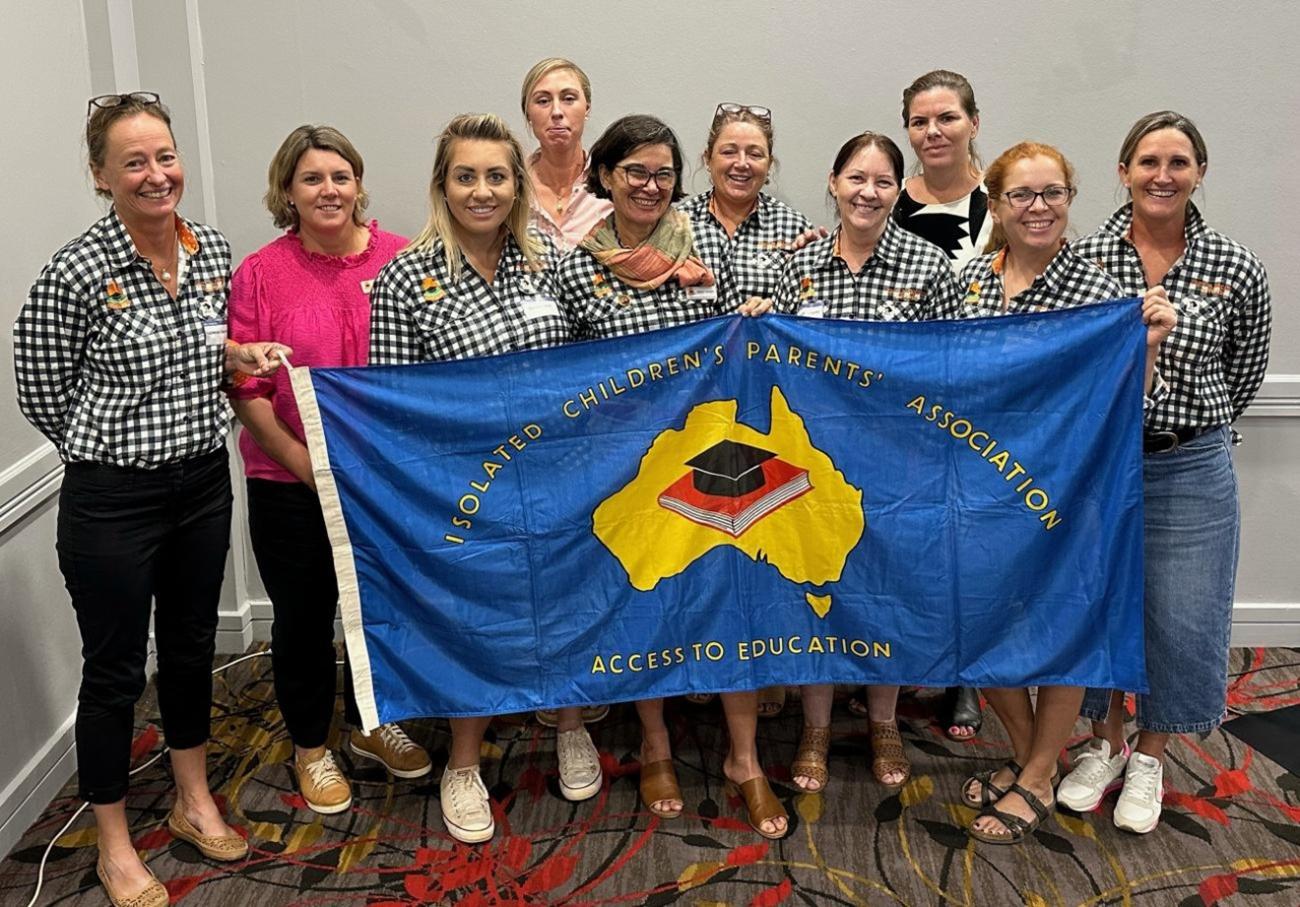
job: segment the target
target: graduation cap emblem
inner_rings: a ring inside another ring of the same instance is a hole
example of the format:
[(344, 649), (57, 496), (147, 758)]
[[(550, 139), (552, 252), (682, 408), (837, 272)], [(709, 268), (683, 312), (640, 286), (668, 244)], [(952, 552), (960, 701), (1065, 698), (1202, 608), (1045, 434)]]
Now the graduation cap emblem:
[(685, 462), (690, 470), (666, 489), (658, 498), (659, 505), (697, 523), (717, 529), (737, 538), (759, 521), (812, 489), (807, 470), (784, 461), (771, 451), (730, 439), (720, 441)]

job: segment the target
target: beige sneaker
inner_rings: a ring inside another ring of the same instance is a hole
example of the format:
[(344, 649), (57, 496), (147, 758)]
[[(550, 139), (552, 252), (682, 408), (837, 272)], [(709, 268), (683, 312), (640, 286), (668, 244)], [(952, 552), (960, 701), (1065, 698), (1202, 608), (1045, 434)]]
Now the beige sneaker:
[(321, 814), (335, 814), (346, 810), (352, 805), (352, 793), (349, 783), (340, 770), (331, 752), (327, 749), (322, 757), (312, 762), (304, 762), (295, 756), (293, 763), (293, 769), (301, 793), (309, 808)]
[(431, 761), (427, 751), (409, 738), (398, 724), (383, 724), (371, 734), (367, 734), (358, 729), (352, 729), (348, 746), (355, 755), (379, 762), (396, 778), (413, 779), (427, 776), (431, 770)]
[(478, 766), (457, 769), (446, 768), (442, 777), (440, 787), (440, 806), (444, 822), (450, 835), (461, 842), (470, 844), (481, 843), (491, 839), (496, 831), (488, 793), (482, 780)]

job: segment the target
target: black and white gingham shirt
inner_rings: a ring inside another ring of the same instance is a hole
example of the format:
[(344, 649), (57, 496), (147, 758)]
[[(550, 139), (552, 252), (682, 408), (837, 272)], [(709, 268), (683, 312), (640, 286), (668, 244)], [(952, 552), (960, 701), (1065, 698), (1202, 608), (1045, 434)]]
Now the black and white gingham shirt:
[(1073, 246), (1065, 243), (1040, 275), (1036, 277), (1029, 287), (1004, 303), (1003, 270), (1007, 251), (1005, 247), (998, 251), (977, 256), (966, 264), (960, 272), (959, 281), (963, 296), (958, 317), (964, 318), (1061, 310), (1127, 296), (1119, 282), (1093, 263), (1081, 257)]
[(554, 247), (549, 239), (534, 231), (530, 234), (542, 244), (541, 269), (531, 268), (513, 236), (507, 235), (491, 286), (463, 258), (460, 280), (452, 281), (440, 239), (427, 251), (401, 253), (379, 272), (371, 289), (370, 365), (389, 365), (453, 360), (554, 346), (569, 341), (571, 329), (563, 310), (557, 303), (553, 279)]
[(691, 323), (725, 313), (717, 286), (683, 288), (672, 278), (654, 290), (639, 290), (625, 284), (588, 252), (579, 246), (563, 260), (557, 270), (557, 289), (561, 304), (574, 328), (575, 338), (582, 340), (622, 336)]
[[(1091, 262), (1081, 258), (1070, 244), (1063, 243), (1059, 251), (1029, 286), (1004, 305), (1003, 270), (1007, 251), (1005, 247), (996, 252), (983, 254), (969, 261), (960, 271), (959, 282), (965, 292), (960, 311), (955, 317), (968, 318), (1062, 310), (1128, 296), (1116, 280)], [(1155, 407), (1168, 396), (1169, 390), (1157, 368), (1152, 390), (1144, 395), (1144, 420), (1148, 420)], [(1151, 429), (1149, 421), (1144, 421), (1146, 428)]]
[[(1161, 281), (1178, 313), (1178, 324), (1161, 348), (1158, 367), (1171, 392), (1153, 411), (1147, 427), (1159, 431), (1217, 427), (1237, 419), (1254, 398), (1264, 378), (1268, 362), (1271, 327), (1271, 295), (1264, 267), (1252, 251), (1206, 226), (1198, 210), (1190, 206), (1185, 230), (1186, 250)], [(1137, 249), (1130, 240), (1132, 204), (1122, 207), (1097, 231), (1073, 245), (1078, 255), (1099, 265), (1119, 281), (1127, 295), (1141, 295), (1148, 286)]]
[(784, 269), (776, 293), (775, 306), (780, 312), (831, 318), (888, 321), (932, 320), (951, 316), (959, 304), (959, 290), (947, 257), (939, 248), (900, 227), (889, 219), (872, 255), (855, 276), (839, 253), (840, 230), (813, 242), (794, 254)]
[(178, 237), (187, 263), (180, 267), (177, 298), (172, 299), (137, 250), (114, 211), (55, 253), (34, 284), (13, 330), (19, 404), (25, 416), (56, 445), (64, 462), (88, 461), (128, 467), (153, 468), (210, 452), (222, 444), (229, 424), (227, 403), (219, 388), (224, 372), (224, 332), (231, 258), (228, 242), (217, 230), (177, 218)]
[(713, 272), (723, 297), (723, 305), (727, 311), (734, 310), (751, 297), (773, 298), (782, 271), (794, 250), (794, 241), (813, 226), (811, 222), (796, 210), (764, 193), (759, 194), (756, 206), (731, 237), (709, 208), (714, 193), (711, 189), (678, 203), (678, 207), (690, 217), (696, 249), (705, 265)]

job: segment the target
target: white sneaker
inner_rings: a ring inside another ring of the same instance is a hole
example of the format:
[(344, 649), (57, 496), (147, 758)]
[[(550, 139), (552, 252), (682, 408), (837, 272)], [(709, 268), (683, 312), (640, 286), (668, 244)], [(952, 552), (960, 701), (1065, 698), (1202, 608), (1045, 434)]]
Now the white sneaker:
[(1140, 753), (1133, 753), (1129, 760), (1122, 792), (1117, 802), (1114, 814), (1114, 823), (1117, 828), (1140, 834), (1148, 833), (1157, 826), (1162, 809), (1163, 787), (1163, 764), (1159, 759)]
[(440, 782), (440, 794), (442, 817), (449, 833), (463, 843), (479, 843), (492, 839), (495, 829), (488, 793), (481, 778), (478, 766), (459, 769), (446, 768)]
[(1056, 793), (1058, 804), (1077, 812), (1089, 812), (1097, 808), (1106, 795), (1122, 786), (1120, 778), (1124, 771), (1131, 752), (1126, 743), (1120, 753), (1112, 756), (1108, 740), (1093, 737), (1085, 750), (1077, 759), (1072, 770), (1061, 782)]
[(585, 728), (580, 727), (570, 731), (565, 731), (557, 733), (557, 749), (561, 793), (568, 801), (581, 801), (592, 797), (601, 789), (602, 775), (598, 752)]

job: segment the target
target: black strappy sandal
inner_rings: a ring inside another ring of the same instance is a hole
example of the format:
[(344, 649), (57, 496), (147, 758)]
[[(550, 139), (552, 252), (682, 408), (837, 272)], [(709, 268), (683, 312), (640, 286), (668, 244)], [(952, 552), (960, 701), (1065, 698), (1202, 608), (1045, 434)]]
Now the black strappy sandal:
[(1050, 805), (1046, 805), (1030, 791), (1017, 783), (1008, 788), (1007, 794), (1015, 793), (1019, 795), (1035, 814), (1033, 820), (1025, 820), (1019, 816), (999, 811), (994, 804), (986, 807), (981, 811), (980, 816), (991, 816), (1001, 822), (1007, 832), (1003, 833), (978, 829), (973, 826), (968, 829), (968, 834), (977, 840), (994, 845), (1008, 845), (1021, 843), (1041, 825), (1057, 807), (1054, 797)]

